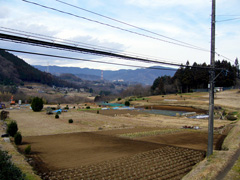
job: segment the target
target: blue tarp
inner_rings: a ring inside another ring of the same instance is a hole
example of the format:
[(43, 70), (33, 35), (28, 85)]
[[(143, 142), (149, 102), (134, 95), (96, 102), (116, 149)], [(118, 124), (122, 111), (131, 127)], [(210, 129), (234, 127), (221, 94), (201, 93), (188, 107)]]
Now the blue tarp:
[(63, 109), (59, 109), (51, 112), (55, 113), (60, 112), (61, 114), (62, 110)]

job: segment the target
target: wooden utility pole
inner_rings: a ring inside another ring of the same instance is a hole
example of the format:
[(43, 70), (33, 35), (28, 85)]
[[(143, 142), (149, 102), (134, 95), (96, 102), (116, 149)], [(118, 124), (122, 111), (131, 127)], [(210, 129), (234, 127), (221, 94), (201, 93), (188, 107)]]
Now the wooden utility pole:
[(213, 136), (214, 118), (214, 88), (215, 70), (215, 31), (215, 26), (216, 20), (215, 22), (216, 4), (216, 0), (212, 0), (212, 11), (211, 30), (211, 61), (210, 80), (209, 99), (209, 112), (208, 131), (208, 142), (207, 153), (207, 157), (208, 157), (213, 154)]

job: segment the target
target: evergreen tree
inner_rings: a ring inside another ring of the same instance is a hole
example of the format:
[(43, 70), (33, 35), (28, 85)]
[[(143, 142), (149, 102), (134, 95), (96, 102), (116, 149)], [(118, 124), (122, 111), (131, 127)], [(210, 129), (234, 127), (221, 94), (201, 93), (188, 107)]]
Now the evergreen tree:
[(43, 102), (42, 98), (36, 97), (34, 97), (31, 104), (31, 107), (34, 112), (38, 112), (42, 110), (43, 108)]

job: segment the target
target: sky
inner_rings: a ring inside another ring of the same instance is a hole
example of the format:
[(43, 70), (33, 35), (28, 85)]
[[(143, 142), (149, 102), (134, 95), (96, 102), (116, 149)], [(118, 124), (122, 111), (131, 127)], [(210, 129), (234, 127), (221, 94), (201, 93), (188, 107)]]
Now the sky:
[[(193, 62), (210, 64), (211, 21), (211, 10), (212, 2), (208, 0), (120, 0), (60, 0), (78, 7), (78, 8), (71, 7), (56, 0), (27, 0), (37, 3), (76, 15), (77, 17), (61, 13), (19, 0), (0, 0), (0, 32), (10, 34), (10, 31), (24, 31), (52, 37), (57, 41), (57, 39), (64, 39), (79, 42), (78, 47), (85, 46), (108, 49), (108, 51), (117, 51), (124, 54), (151, 58), (156, 60), (180, 64), (185, 64), (188, 60), (192, 66)], [(221, 55), (216, 55), (216, 60), (222, 60), (228, 58), (232, 65), (236, 58), (240, 56), (239, 46), (240, 38), (240, 14), (239, 10), (240, 4), (240, 0), (216, 0), (216, 52)], [(51, 49), (43, 48), (0, 40), (0, 48), (19, 50), (72, 57), (100, 61), (147, 67), (161, 64), (144, 63), (91, 55)], [(66, 66), (107, 70), (130, 69), (133, 67), (110, 65), (80, 61), (76, 61), (17, 53), (13, 53), (27, 62), (32, 65), (41, 65), (45, 66), (49, 65)], [(78, 9), (81, 8), (142, 28), (157, 34), (154, 34), (134, 28), (88, 12)], [(188, 48), (174, 44), (180, 42), (168, 43), (174, 39), (205, 49), (204, 51)], [(99, 22), (126, 30), (124, 31), (94, 22), (93, 21)], [(28, 38), (34, 38), (30, 34)], [(130, 33), (126, 31), (136, 32)], [(167, 39), (163, 37), (172, 38)]]

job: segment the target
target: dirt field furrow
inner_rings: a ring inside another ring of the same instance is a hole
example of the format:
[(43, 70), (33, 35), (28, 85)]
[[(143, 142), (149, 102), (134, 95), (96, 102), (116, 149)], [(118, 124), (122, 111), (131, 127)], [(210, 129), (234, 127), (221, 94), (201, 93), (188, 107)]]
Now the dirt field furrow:
[(63, 171), (50, 171), (49, 173), (41, 174), (43, 179), (53, 179), (51, 180), (60, 179), (58, 180), (65, 179), (181, 179), (185, 174), (191, 170), (193, 166), (204, 158), (204, 152), (195, 150), (166, 146), (158, 149), (136, 154), (134, 155), (120, 158), (109, 161), (106, 161), (87, 166), (77, 169), (70, 169)]

